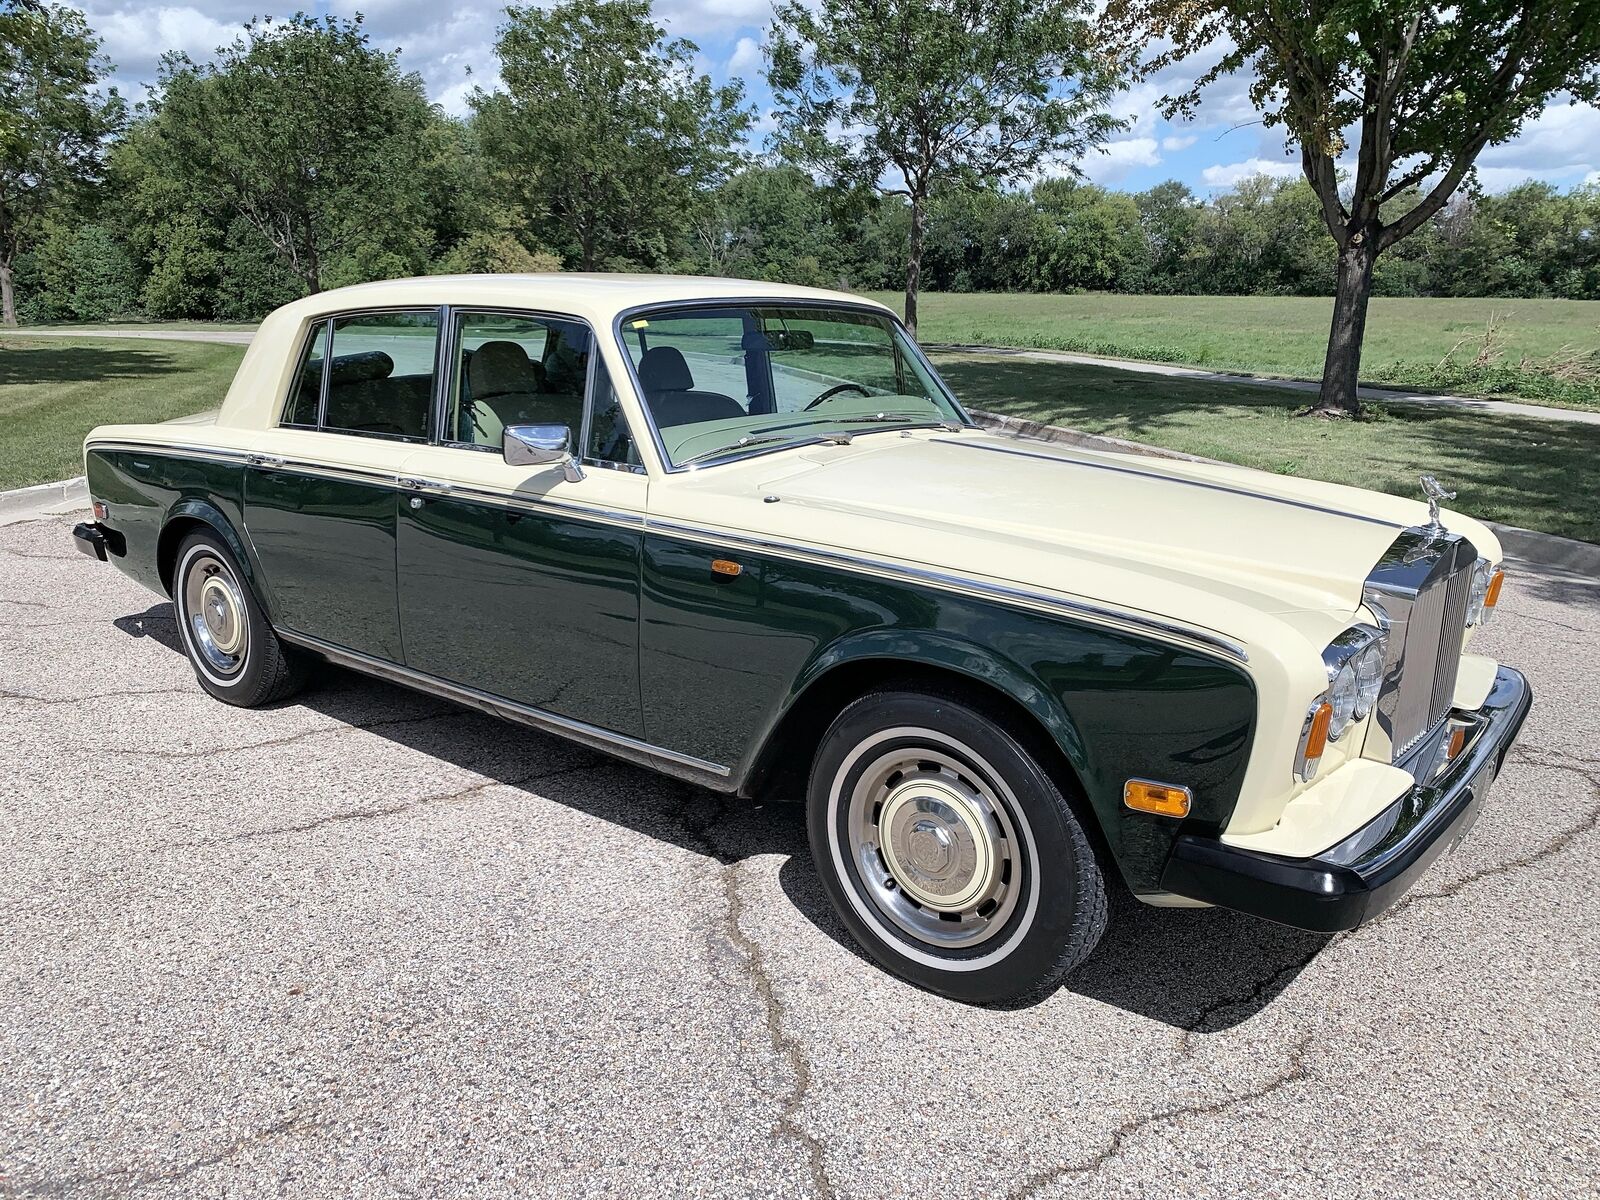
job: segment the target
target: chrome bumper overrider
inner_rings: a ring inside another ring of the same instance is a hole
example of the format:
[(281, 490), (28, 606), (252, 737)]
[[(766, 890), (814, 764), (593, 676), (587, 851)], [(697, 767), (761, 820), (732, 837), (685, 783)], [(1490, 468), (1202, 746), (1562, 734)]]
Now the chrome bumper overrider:
[(1162, 887), (1171, 893), (1310, 930), (1328, 932), (1351, 929), (1392, 905), (1438, 857), (1455, 845), (1470, 828), (1531, 706), (1533, 694), (1523, 674), (1502, 666), (1481, 710), (1453, 714), (1467, 725), (1467, 741), (1455, 760), (1432, 780), (1417, 785), (1367, 825), (1313, 859), (1291, 858), (1229, 846), (1212, 837), (1181, 835), (1163, 872)]

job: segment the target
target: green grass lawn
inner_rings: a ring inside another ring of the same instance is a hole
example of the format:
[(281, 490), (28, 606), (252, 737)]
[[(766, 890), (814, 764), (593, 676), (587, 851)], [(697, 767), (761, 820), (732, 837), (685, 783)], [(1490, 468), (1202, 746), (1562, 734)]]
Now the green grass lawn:
[(0, 490), (57, 480), (82, 474), (81, 442), (90, 429), (101, 424), (161, 421), (216, 407), (221, 403), (245, 349), (241, 346), (202, 343), (51, 338), (0, 337)]
[(1373, 407), (1370, 422), (1334, 422), (1294, 417), (1305, 398), (1269, 388), (1154, 377), (1107, 368), (944, 353), (933, 356), (943, 376), (970, 407), (1137, 441), (1258, 468), (1420, 498), (1418, 475), (1431, 472), (1459, 494), (1451, 507), (1481, 518), (1600, 543), (1600, 434), (1591, 426), (1413, 406)]
[[(1413, 406), (1374, 407), (1372, 421), (1355, 424), (1296, 419), (1305, 398), (1268, 388), (1164, 378), (1106, 368), (941, 352), (935, 357), (944, 376), (968, 405), (1276, 471), (1417, 497), (1419, 473), (1432, 472), (1461, 493), (1454, 506), (1482, 518), (1600, 542), (1600, 438), (1593, 427)], [(167, 420), (219, 405), (245, 348), (204, 343), (0, 337), (0, 489), (66, 478), (81, 472), (80, 447), (85, 433), (98, 424)]]
[[(923, 294), (918, 339), (928, 344), (990, 345), (1060, 350), (1309, 379), (1321, 378), (1332, 299), (1297, 297), (1205, 297), (1139, 296), (1095, 293), (1076, 295)], [(1554, 300), (1378, 298), (1371, 302), (1363, 359), (1364, 382), (1477, 395), (1499, 395), (1547, 404), (1600, 409), (1600, 302)], [(1523, 360), (1551, 360), (1585, 352), (1596, 355), (1589, 378), (1561, 379), (1519, 366)], [(1498, 314), (1505, 345), (1497, 364), (1478, 370), (1469, 365), (1492, 314)], [(1453, 356), (1459, 367), (1434, 370), (1462, 339), (1469, 339)], [(874, 297), (900, 311), (901, 297), (884, 293)]]

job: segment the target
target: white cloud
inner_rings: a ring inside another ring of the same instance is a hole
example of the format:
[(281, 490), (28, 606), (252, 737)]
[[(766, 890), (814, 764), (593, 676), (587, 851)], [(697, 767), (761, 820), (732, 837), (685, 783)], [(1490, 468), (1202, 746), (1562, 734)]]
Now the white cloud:
[(726, 74), (730, 79), (749, 78), (756, 76), (760, 71), (763, 59), (761, 45), (756, 39), (747, 36), (739, 38), (726, 66)]
[(1258, 175), (1266, 175), (1281, 178), (1291, 177), (1300, 174), (1301, 168), (1298, 164), (1285, 160), (1278, 160), (1255, 157), (1243, 161), (1227, 164), (1219, 164), (1206, 167), (1201, 171), (1201, 181), (1208, 187), (1225, 188), (1234, 186), (1243, 179)]
[(1076, 166), (1094, 182), (1106, 184), (1120, 180), (1136, 167), (1154, 166), (1161, 162), (1157, 141), (1152, 136), (1120, 139), (1108, 142), (1077, 160)]
[(1169, 135), (1161, 139), (1161, 149), (1168, 152), (1174, 152), (1183, 150), (1194, 144), (1199, 138), (1195, 135)]
[(1589, 172), (1584, 178), (1582, 182), (1585, 186), (1600, 186), (1600, 168)]

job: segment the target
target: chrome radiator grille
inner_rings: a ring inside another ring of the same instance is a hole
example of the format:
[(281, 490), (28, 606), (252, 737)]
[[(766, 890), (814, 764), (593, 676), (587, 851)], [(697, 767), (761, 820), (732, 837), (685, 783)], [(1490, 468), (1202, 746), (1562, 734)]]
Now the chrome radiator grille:
[(1394, 759), (1399, 759), (1439, 724), (1449, 710), (1460, 666), (1461, 648), (1476, 550), (1466, 538), (1425, 529), (1406, 530), (1367, 579), (1366, 602), (1380, 610), (1389, 625), (1389, 649), (1384, 681), (1376, 709), (1378, 721), (1388, 733)]

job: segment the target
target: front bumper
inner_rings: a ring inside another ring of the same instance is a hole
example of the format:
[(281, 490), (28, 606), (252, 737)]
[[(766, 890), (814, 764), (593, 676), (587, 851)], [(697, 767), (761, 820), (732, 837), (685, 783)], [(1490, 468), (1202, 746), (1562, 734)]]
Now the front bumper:
[(1394, 904), (1440, 855), (1453, 847), (1469, 829), (1532, 705), (1532, 692), (1524, 676), (1510, 667), (1501, 667), (1483, 707), (1470, 716), (1475, 728), (1465, 749), (1442, 775), (1412, 789), (1371, 822), (1316, 858), (1292, 858), (1229, 846), (1215, 838), (1184, 834), (1177, 840), (1161, 879), (1165, 891), (1308, 930), (1330, 932), (1352, 929)]

